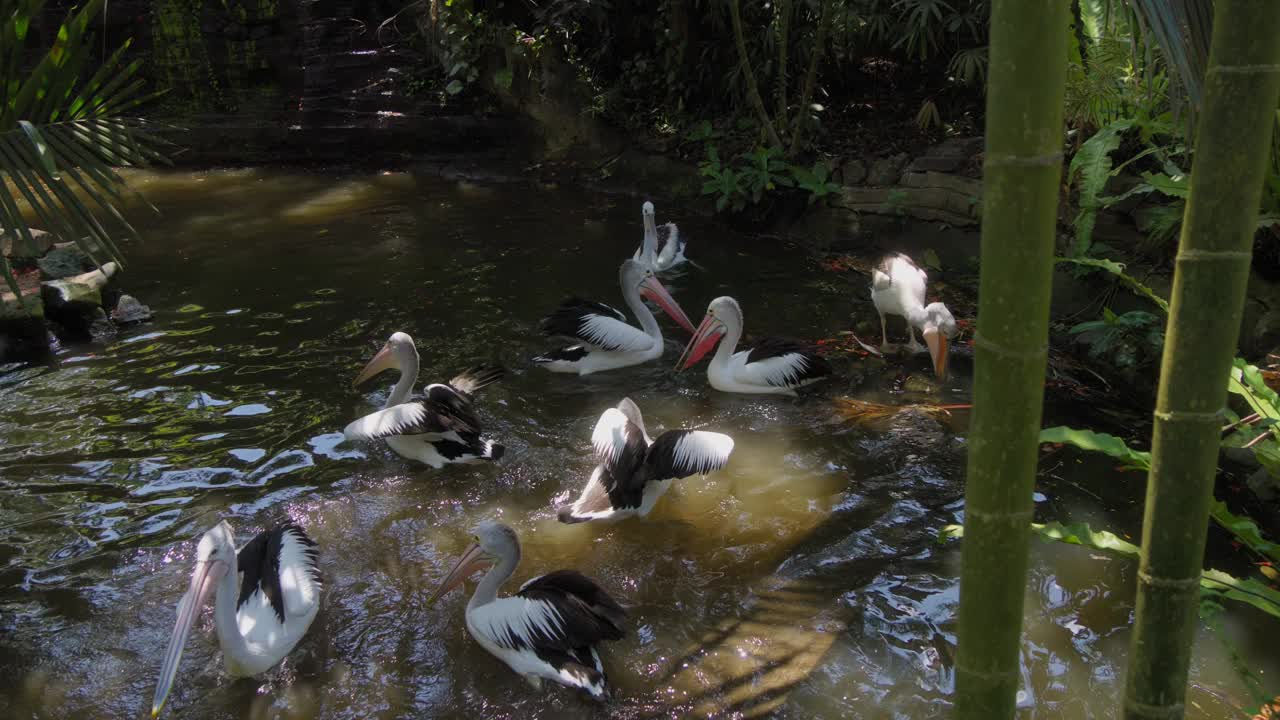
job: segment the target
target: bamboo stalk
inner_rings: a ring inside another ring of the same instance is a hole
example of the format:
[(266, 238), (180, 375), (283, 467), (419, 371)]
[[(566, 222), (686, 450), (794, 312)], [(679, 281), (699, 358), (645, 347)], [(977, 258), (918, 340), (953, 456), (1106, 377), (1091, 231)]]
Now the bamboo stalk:
[(956, 673), (956, 716), (962, 719), (999, 720), (1013, 717), (1019, 678), (1018, 663), (1032, 501), (1047, 354), (1049, 307), (1056, 215), (1063, 149), (1063, 105), (1068, 35), (1069, 0), (994, 0), (991, 11), (979, 307), (975, 347), (974, 399), (969, 444)]
[(745, 41), (739, 4), (739, 0), (728, 0), (732, 28), (739, 57), (741, 70), (746, 86), (748, 101), (755, 110), (772, 146), (781, 148), (782, 144), (772, 120), (760, 94), (754, 73), (751, 67)]
[(1187, 677), (1197, 619), (1203, 554), (1227, 391), (1227, 379), (1238, 339), (1256, 219), (1280, 82), (1280, 14), (1274, 0), (1217, 0), (1193, 165), (1191, 194), (1187, 203), (1177, 258), (1153, 430), (1152, 465), (1148, 479), (1134, 634), (1132, 638), (1124, 706), (1126, 720), (1169, 720), (1183, 717)]

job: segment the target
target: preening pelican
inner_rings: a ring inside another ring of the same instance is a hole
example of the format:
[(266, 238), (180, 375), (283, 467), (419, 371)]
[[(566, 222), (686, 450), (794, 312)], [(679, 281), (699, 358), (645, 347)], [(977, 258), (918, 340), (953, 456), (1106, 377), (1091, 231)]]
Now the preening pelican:
[(674, 480), (723, 468), (727, 463), (734, 444), (733, 438), (720, 433), (683, 429), (664, 432), (654, 440), (649, 438), (638, 406), (627, 397), (614, 408), (609, 408), (599, 418), (592, 436), (593, 446), (599, 461), (581, 495), (573, 503), (559, 508), (558, 517), (561, 522), (574, 523), (598, 520), (614, 520), (637, 515), (645, 517)]
[(925, 305), (927, 274), (907, 256), (899, 253), (887, 256), (873, 271), (871, 296), (880, 318), (882, 329), (882, 352), (888, 349), (885, 315), (899, 315), (907, 319), (909, 340), (908, 349), (915, 354), (925, 349), (916, 341), (915, 330), (921, 331), (931, 356), (935, 373), (939, 377), (946, 377), (948, 358), (948, 341), (957, 334), (956, 322), (948, 309), (941, 301)]
[(596, 647), (600, 641), (621, 639), (625, 634), (623, 624), (627, 614), (609, 594), (590, 579), (573, 570), (560, 570), (526, 581), (513, 596), (497, 598), (497, 590), (513, 574), (522, 554), (515, 530), (497, 522), (484, 522), (473, 530), (475, 543), (463, 554), (428, 603), (432, 603), (489, 563), (493, 566), (481, 580), (466, 607), (465, 619), (468, 632), (479, 644), (539, 689), (543, 678), (584, 691), (599, 701), (608, 697), (606, 675)]
[(810, 347), (792, 341), (777, 339), (765, 339), (747, 350), (735, 352), (743, 327), (742, 313), (737, 301), (726, 295), (712, 301), (702, 322), (677, 363), (677, 370), (683, 371), (695, 364), (719, 343), (719, 347), (709, 364), (707, 374), (710, 383), (715, 389), (733, 393), (794, 395), (796, 389), (815, 382), (831, 374), (830, 365)]
[(304, 636), (319, 610), (321, 584), (317, 567), (315, 543), (296, 525), (287, 525), (260, 533), (237, 552), (231, 526), (224, 520), (203, 535), (198, 544), (196, 565), (189, 589), (177, 606), (177, 621), (165, 654), (153, 700), (151, 717), (159, 716), (171, 689), (188, 636), (210, 592), (214, 592), (214, 624), (227, 672), (233, 677), (246, 677), (263, 673), (283, 660)]
[(692, 332), (692, 323), (652, 271), (636, 260), (625, 260), (619, 270), (619, 281), (625, 302), (639, 321), (642, 329), (629, 325), (621, 312), (607, 305), (578, 298), (568, 299), (551, 315), (542, 320), (541, 327), (546, 334), (576, 338), (578, 344), (534, 358), (535, 362), (552, 371), (582, 375), (634, 365), (660, 357), (664, 348), (663, 337), (656, 318), (641, 298), (651, 299), (683, 327)]
[(686, 261), (685, 254), (686, 240), (682, 237), (676, 224), (668, 222), (660, 226), (655, 225), (655, 209), (652, 202), (646, 201), (642, 207), (644, 233), (641, 246), (635, 252), (634, 259), (640, 262), (647, 268), (657, 272), (666, 271)]
[(497, 461), (504, 452), (503, 446), (481, 437), (482, 427), (474, 408), (472, 394), (502, 377), (504, 373), (500, 367), (478, 366), (456, 376), (447, 383), (434, 383), (427, 386), (424, 398), (409, 399), (421, 362), (413, 339), (404, 332), (395, 332), (354, 380), (353, 385), (358, 385), (389, 369), (399, 370), (400, 376), (382, 410), (365, 416), (347, 425), (343, 434), (349, 441), (383, 438), (394, 451), (403, 457), (421, 462), (438, 469), (447, 464), (477, 462), (482, 460)]

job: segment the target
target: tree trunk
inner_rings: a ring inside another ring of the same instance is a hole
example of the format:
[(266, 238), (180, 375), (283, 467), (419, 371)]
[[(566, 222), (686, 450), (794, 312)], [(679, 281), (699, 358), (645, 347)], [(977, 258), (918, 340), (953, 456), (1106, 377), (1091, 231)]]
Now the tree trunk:
[(814, 46), (811, 51), (811, 56), (802, 87), (799, 105), (792, 130), (791, 142), (787, 157), (794, 157), (801, 148), (803, 137), (810, 121), (811, 112), (809, 107), (816, 80), (817, 71), (825, 49), (832, 0), (822, 0), (818, 27)]
[(1189, 664), (1196, 625), (1205, 538), (1220, 441), (1228, 373), (1237, 344), (1256, 220), (1280, 82), (1280, 15), (1274, 0), (1217, 0), (1193, 165), (1191, 195), (1187, 203), (1177, 258), (1153, 430), (1152, 466), (1148, 479), (1134, 632), (1129, 657), (1124, 713), (1127, 720), (1182, 719)]
[(739, 4), (739, 0), (728, 0), (732, 28), (739, 57), (741, 71), (745, 83), (749, 103), (753, 106), (772, 146), (782, 148), (782, 143), (767, 110), (759, 91), (754, 72), (751, 66), (746, 46)]
[(974, 407), (969, 441), (956, 686), (956, 716), (963, 719), (1002, 720), (1014, 716), (1030, 522), (1047, 353), (1048, 321), (1056, 217), (1063, 148), (1063, 109), (1068, 33), (1069, 0), (994, 0), (991, 13), (979, 309), (975, 347)]
[(792, 9), (790, 0), (776, 0), (775, 5), (778, 16), (778, 29), (777, 36), (778, 52), (777, 81), (775, 89), (776, 103), (775, 118), (780, 136), (786, 133), (789, 125), (788, 118), (788, 79), (787, 70), (789, 51), (790, 21)]

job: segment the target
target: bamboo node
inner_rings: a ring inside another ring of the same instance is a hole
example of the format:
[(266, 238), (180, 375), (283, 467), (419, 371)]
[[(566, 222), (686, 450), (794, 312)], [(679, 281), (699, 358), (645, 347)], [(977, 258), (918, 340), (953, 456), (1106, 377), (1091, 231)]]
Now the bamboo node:
[(1128, 710), (1142, 717), (1155, 718), (1181, 718), (1185, 711), (1184, 704), (1180, 702), (1164, 705), (1156, 705), (1144, 703), (1130, 698), (1126, 698), (1125, 705)]
[(966, 507), (965, 512), (965, 516), (988, 521), (1013, 519), (1019, 523), (1030, 523), (1034, 515), (1034, 510), (1009, 512), (987, 512)]
[(1183, 262), (1242, 261), (1251, 261), (1253, 253), (1246, 251), (1217, 251), (1188, 249), (1179, 252), (1175, 258), (1177, 262)]
[(1280, 72), (1280, 64), (1259, 64), (1255, 65), (1218, 65), (1207, 68), (1207, 73), (1242, 74), (1267, 74)]
[(1220, 425), (1225, 419), (1224, 413), (1221, 410), (1213, 412), (1169, 411), (1158, 411), (1154, 412), (1154, 417), (1159, 420), (1166, 422), (1196, 422), (1209, 424)]
[(1154, 587), (1176, 589), (1198, 588), (1200, 581), (1200, 577), (1182, 578), (1167, 578), (1154, 576), (1145, 570), (1140, 570), (1138, 574), (1140, 582)]
[(1063, 152), (1060, 150), (1050, 153), (1032, 156), (1026, 156), (1010, 154), (987, 154), (984, 165), (991, 166), (1036, 167), (1052, 166), (1061, 164), (1063, 157)]
[(986, 338), (979, 332), (974, 334), (973, 345), (987, 350), (1004, 357), (1028, 361), (1046, 359), (1049, 347), (1047, 343), (1030, 351), (1014, 350)]

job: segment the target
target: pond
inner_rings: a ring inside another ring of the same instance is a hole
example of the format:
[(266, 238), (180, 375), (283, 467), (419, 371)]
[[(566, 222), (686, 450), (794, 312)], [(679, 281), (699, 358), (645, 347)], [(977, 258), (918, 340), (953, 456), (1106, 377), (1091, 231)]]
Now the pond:
[[(254, 680), (227, 681), (207, 611), (192, 637), (167, 712), (180, 718), (659, 717), (710, 714), (732, 717), (924, 718), (946, 715), (953, 686), (960, 545), (936, 542), (938, 528), (962, 520), (965, 420), (912, 410), (863, 423), (841, 411), (843, 398), (901, 405), (968, 403), (971, 365), (961, 357), (942, 388), (902, 380), (928, 377), (927, 355), (902, 364), (852, 357), (836, 361), (841, 378), (805, 398), (732, 397), (709, 388), (704, 365), (678, 375), (671, 369), (688, 334), (664, 319), (667, 353), (659, 362), (583, 378), (534, 369), (528, 359), (557, 343), (538, 334), (538, 319), (571, 293), (618, 305), (617, 266), (640, 241), (640, 200), (567, 189), (481, 184), (393, 173), (359, 175), (278, 170), (225, 170), (135, 176), (162, 216), (137, 215), (145, 242), (127, 248), (126, 288), (156, 310), (156, 322), (123, 330), (113, 341), (61, 348), (52, 367), (9, 367), (0, 374), (0, 656), (3, 717), (140, 717), (145, 714), (200, 532), (228, 517), (242, 542), (267, 525), (296, 521), (320, 544), (323, 608), (306, 638), (280, 668)], [(465, 634), (463, 591), (428, 607), (427, 599), (483, 518), (498, 518), (518, 529), (526, 552), (511, 585), (555, 568), (573, 567), (598, 580), (629, 609), (630, 634), (602, 650), (616, 698), (602, 707), (555, 686), (536, 693)], [(1137, 564), (1078, 547), (1035, 542), (1027, 593), (1021, 705), (1027, 718), (1118, 718)], [(695, 324), (716, 295), (733, 294), (743, 305), (747, 334), (827, 338), (874, 314), (862, 280), (827, 275), (802, 251), (772, 238), (742, 235), (660, 205), (658, 220), (679, 219), (697, 264), (663, 280)], [(477, 407), (508, 452), (499, 464), (439, 469), (411, 466), (379, 443), (349, 444), (339, 435), (344, 424), (382, 404), (394, 375), (355, 390), (350, 380), (396, 329), (416, 337), (427, 380), (441, 380), (476, 362), (499, 361), (509, 375), (480, 394)], [(588, 441), (597, 416), (625, 396), (638, 402), (652, 431), (693, 426), (732, 434), (737, 446), (726, 470), (676, 483), (646, 521), (565, 526), (553, 510), (579, 491), (593, 466)], [(1137, 535), (1143, 478), (1064, 451), (1045, 461), (1036, 499), (1040, 518), (1082, 521)], [(1202, 626), (1194, 662), (1189, 717), (1226, 718), (1250, 702), (1224, 645)], [(1250, 609), (1231, 608), (1221, 621), (1237, 652), (1267, 679), (1280, 672), (1269, 621)], [(885, 239), (885, 246), (929, 247), (927, 235)]]

